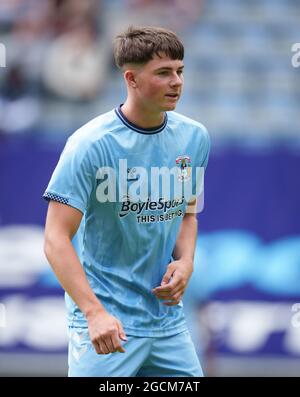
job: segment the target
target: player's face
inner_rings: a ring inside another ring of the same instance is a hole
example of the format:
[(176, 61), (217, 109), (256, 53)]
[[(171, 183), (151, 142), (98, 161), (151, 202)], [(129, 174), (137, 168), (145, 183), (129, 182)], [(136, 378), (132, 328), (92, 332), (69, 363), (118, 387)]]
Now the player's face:
[(141, 68), (136, 76), (137, 89), (136, 93), (145, 106), (154, 111), (165, 111), (174, 110), (179, 99), (180, 98), (183, 86), (183, 61), (179, 60), (173, 60), (165, 56), (161, 57), (156, 56)]

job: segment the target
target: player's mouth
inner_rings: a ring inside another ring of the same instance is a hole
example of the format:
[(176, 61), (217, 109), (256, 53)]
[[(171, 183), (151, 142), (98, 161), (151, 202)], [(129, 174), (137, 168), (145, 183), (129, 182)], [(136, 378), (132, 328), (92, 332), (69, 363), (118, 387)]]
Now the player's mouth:
[(179, 98), (179, 94), (177, 93), (170, 93), (165, 95), (166, 97), (174, 100), (178, 100)]

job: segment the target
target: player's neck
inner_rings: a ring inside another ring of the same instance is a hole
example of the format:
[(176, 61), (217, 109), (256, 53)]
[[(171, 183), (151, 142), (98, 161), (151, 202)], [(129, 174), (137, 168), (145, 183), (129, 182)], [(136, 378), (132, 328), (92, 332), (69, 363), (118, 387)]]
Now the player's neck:
[(121, 109), (126, 118), (132, 123), (142, 128), (152, 128), (160, 126), (164, 122), (165, 114), (164, 112), (157, 112), (151, 111), (147, 109), (141, 105), (134, 104), (127, 99)]

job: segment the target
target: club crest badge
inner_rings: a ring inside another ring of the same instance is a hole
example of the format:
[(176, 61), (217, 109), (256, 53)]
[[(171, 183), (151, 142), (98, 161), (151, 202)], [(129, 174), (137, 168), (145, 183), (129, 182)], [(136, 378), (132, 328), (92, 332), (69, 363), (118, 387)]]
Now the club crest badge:
[(183, 182), (184, 181), (188, 181), (190, 180), (191, 170), (191, 160), (189, 156), (185, 155), (184, 155), (176, 158), (176, 164), (178, 168), (178, 180)]

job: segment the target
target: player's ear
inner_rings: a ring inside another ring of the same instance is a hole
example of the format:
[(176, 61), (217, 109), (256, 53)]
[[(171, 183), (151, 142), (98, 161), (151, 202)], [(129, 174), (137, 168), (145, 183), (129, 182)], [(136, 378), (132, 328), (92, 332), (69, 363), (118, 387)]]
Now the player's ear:
[(129, 87), (135, 88), (137, 87), (136, 78), (134, 70), (126, 70), (124, 73), (124, 77)]

